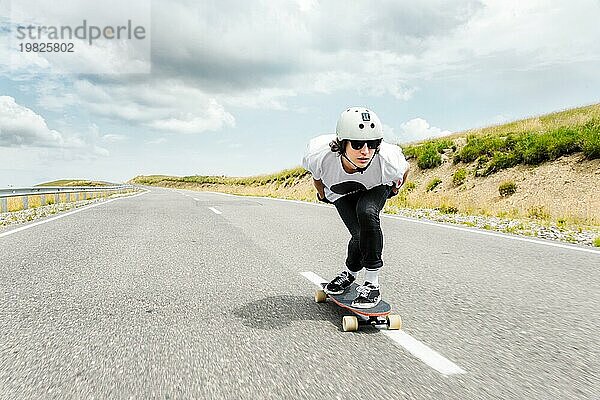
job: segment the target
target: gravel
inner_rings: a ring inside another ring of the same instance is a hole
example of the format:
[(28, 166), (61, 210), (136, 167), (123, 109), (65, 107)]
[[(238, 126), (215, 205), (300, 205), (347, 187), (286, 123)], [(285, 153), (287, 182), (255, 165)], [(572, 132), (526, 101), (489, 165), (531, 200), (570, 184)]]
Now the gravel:
[(464, 225), (475, 228), (544, 239), (559, 241), (589, 246), (594, 246), (594, 240), (600, 237), (600, 228), (578, 228), (558, 226), (549, 223), (545, 224), (536, 221), (528, 220), (522, 220), (485, 216), (464, 215), (456, 213), (444, 213), (436, 209), (415, 209), (395, 208), (390, 211), (393, 214), (405, 217), (436, 222)]

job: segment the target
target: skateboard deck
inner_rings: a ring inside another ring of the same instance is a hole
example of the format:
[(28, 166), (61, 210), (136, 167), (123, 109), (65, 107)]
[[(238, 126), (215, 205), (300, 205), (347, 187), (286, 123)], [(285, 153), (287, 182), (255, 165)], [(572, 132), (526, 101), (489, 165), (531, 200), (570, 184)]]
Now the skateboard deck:
[(356, 331), (361, 322), (376, 326), (387, 326), (388, 329), (401, 329), (401, 319), (399, 315), (390, 315), (391, 311), (391, 305), (382, 300), (374, 307), (370, 308), (360, 308), (352, 307), (352, 301), (357, 297), (358, 293), (356, 289), (360, 285), (353, 283), (343, 294), (327, 294), (322, 290), (327, 283), (322, 283), (321, 286), (323, 288), (315, 293), (315, 301), (318, 303), (324, 302), (328, 297), (334, 303), (346, 310), (352, 312), (356, 316), (344, 316), (342, 323), (344, 331)]

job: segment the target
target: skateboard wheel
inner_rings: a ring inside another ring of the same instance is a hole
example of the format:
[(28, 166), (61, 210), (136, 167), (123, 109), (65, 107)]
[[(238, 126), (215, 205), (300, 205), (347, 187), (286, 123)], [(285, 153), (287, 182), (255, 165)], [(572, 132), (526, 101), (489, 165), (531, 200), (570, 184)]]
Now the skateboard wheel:
[(344, 316), (342, 322), (343, 331), (347, 332), (352, 331), (357, 331), (358, 329), (358, 318), (355, 316)]
[(400, 330), (402, 325), (402, 321), (400, 315), (389, 315), (387, 318), (388, 325), (388, 329), (393, 330)]
[(325, 302), (327, 297), (326, 293), (322, 290), (317, 290), (315, 293), (315, 301), (316, 303), (320, 303)]

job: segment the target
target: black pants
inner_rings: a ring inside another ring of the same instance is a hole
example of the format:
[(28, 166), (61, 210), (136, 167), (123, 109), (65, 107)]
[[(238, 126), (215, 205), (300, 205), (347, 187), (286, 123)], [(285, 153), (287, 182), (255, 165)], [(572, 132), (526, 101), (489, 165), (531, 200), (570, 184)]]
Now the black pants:
[(346, 265), (350, 271), (359, 272), (363, 267), (369, 270), (376, 270), (382, 267), (383, 263), (381, 256), (383, 247), (383, 236), (380, 224), (380, 214), (391, 191), (392, 187), (387, 185), (380, 185), (369, 190), (359, 192), (344, 196), (333, 203), (351, 235), (348, 247)]

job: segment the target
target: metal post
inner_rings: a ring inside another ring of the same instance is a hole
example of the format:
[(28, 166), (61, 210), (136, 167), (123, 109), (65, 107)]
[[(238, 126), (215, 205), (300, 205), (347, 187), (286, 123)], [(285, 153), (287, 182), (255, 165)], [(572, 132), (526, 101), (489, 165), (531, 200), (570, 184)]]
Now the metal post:
[(24, 210), (28, 209), (28, 196), (26, 195), (24, 196), (20, 196), (22, 197), (23, 209)]
[(7, 198), (0, 198), (0, 212), (6, 212), (8, 211)]

